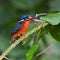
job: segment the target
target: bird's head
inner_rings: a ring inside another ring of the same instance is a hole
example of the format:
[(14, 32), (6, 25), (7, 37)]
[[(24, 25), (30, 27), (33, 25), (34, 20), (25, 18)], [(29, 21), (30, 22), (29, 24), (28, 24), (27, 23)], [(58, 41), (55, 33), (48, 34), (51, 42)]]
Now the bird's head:
[(42, 23), (42, 21), (38, 19), (34, 18), (33, 18), (29, 15), (22, 15), (20, 19), (22, 21), (28, 21), (35, 22)]
[(31, 21), (32, 19), (33, 18), (29, 15), (23, 15), (20, 17), (20, 21), (21, 20), (27, 21), (25, 20)]

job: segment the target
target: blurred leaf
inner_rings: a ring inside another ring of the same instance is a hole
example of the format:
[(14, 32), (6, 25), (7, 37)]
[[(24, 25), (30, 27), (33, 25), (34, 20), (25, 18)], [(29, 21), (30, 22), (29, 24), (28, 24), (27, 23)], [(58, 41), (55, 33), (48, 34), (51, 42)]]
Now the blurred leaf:
[(60, 0), (51, 0), (49, 1), (49, 5), (51, 12), (52, 10), (55, 11), (60, 11)]
[(20, 58), (25, 57), (26, 52), (25, 52), (24, 48), (23, 48), (19, 46), (18, 46), (15, 48), (9, 53), (10, 57), (11, 57), (15, 58), (20, 57)]
[(7, 40), (9, 40), (1, 34), (0, 35), (0, 50), (2, 50), (2, 51), (6, 50), (7, 47), (8, 49), (9, 43)]
[(59, 13), (55, 13), (49, 14), (46, 16), (40, 17), (40, 19), (53, 25), (56, 25), (60, 23), (60, 11)]
[(36, 44), (34, 44), (29, 50), (26, 55), (27, 59), (25, 60), (31, 60), (34, 54), (37, 50), (38, 49), (38, 45)]
[(60, 24), (55, 26), (50, 26), (49, 30), (52, 36), (58, 41), (60, 41)]
[(21, 0), (11, 0), (11, 2), (14, 7), (21, 8), (25, 8), (26, 6), (25, 1)]
[(12, 5), (17, 8), (22, 9), (26, 9), (24, 10), (31, 9), (33, 7), (34, 9), (34, 6), (42, 1), (43, 0), (37, 0), (39, 1), (35, 0), (36, 1), (32, 0), (25, 0), (27, 1), (23, 0), (11, 0)]
[(36, 31), (35, 43), (37, 43), (47, 32), (48, 34), (48, 26), (44, 27), (42, 27), (37, 33)]
[(25, 42), (24, 47), (27, 47), (32, 40), (34, 36), (33, 34), (27, 38)]
[[(13, 20), (14, 17), (15, 19), (16, 15), (16, 10), (12, 7), (7, 4), (7, 7), (6, 5), (4, 6), (5, 5), (0, 6), (0, 25), (5, 25), (3, 24), (9, 23)], [(8, 25), (7, 24), (7, 26), (8, 26)], [(10, 22), (9, 22), (9, 21), (10, 21)]]

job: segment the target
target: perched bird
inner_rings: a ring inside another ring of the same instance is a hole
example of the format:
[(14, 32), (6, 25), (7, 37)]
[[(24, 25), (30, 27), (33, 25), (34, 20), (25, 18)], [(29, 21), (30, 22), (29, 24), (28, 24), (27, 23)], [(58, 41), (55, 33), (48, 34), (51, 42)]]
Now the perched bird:
[(11, 42), (14, 42), (15, 40), (15, 38), (23, 36), (25, 36), (24, 32), (25, 32), (29, 29), (31, 20), (33, 22), (34, 22), (42, 23), (42, 21), (37, 19), (33, 19), (31, 16), (27, 15), (23, 15), (23, 17), (22, 15), (19, 21), (18, 21), (14, 27), (11, 35), (12, 39)]

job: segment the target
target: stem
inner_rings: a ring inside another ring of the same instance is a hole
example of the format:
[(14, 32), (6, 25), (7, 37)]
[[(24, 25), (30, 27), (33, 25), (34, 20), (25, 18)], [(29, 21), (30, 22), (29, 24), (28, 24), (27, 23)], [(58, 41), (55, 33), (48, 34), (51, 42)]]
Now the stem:
[(11, 44), (9, 48), (6, 48), (8, 49), (4, 51), (0, 57), (0, 60), (3, 60), (1, 59), (5, 58), (6, 55), (14, 48), (15, 48), (16, 44), (17, 45), (26, 38), (33, 33), (40, 29), (42, 28), (40, 27), (46, 27), (44, 26), (48, 25), (48, 23), (44, 23), (40, 25), (39, 25), (31, 30), (31, 31), (28, 32), (25, 37), (22, 37), (17, 40), (12, 44)]
[(53, 40), (51, 44), (45, 49), (36, 55), (36, 57), (37, 57), (41, 55), (46, 52), (49, 48), (51, 48), (52, 45), (55, 44), (55, 40)]

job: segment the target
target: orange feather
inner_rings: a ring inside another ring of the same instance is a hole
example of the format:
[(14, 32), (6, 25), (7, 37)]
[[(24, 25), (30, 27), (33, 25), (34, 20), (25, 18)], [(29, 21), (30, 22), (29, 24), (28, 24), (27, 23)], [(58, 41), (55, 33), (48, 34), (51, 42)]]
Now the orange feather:
[(22, 37), (20, 35), (22, 34), (23, 36), (24, 32), (25, 32), (29, 29), (30, 23), (30, 21), (25, 21), (22, 23), (22, 27), (19, 29), (21, 30), (19, 30), (14, 34), (12, 36), (12, 42), (14, 42), (14, 40), (17, 36)]

